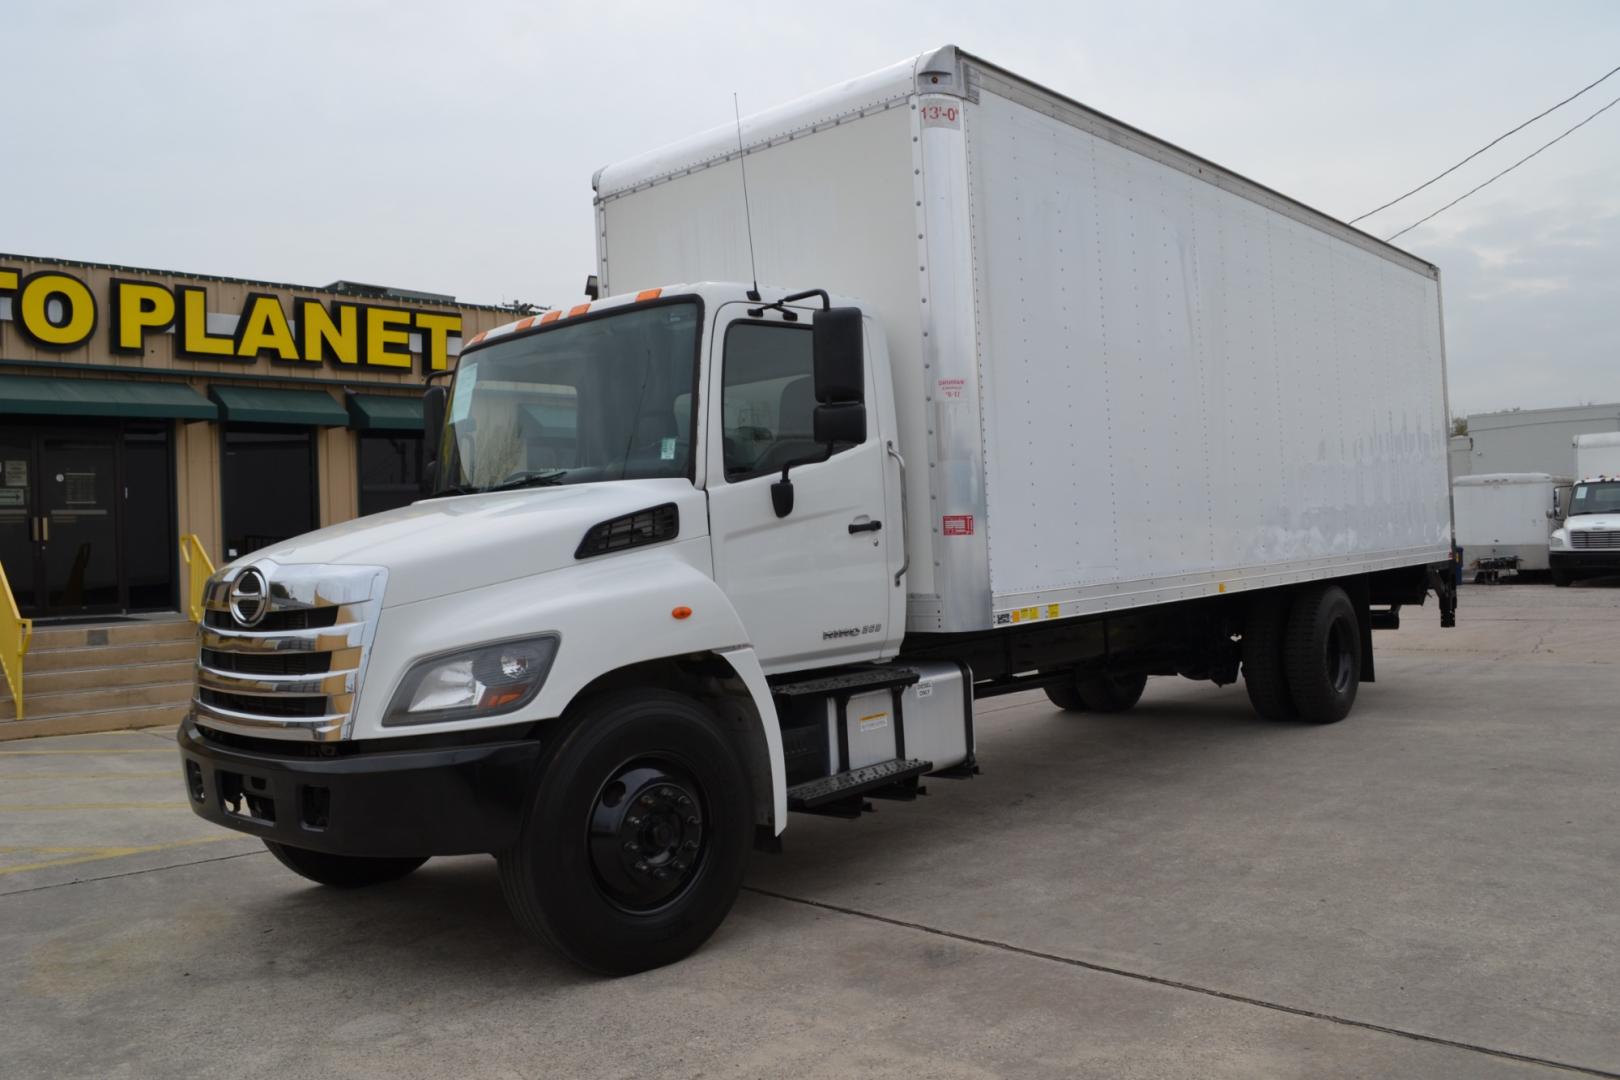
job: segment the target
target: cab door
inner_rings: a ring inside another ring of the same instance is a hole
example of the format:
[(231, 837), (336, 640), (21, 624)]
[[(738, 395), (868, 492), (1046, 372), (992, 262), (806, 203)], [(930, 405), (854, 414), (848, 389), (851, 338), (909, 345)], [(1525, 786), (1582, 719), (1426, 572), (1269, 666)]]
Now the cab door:
[[(898, 542), (899, 523), (886, 515), (887, 461), (871, 362), (865, 365), (867, 432), (862, 444), (840, 447), (829, 459), (812, 438), (812, 416), (816, 404), (812, 371), (812, 336), (808, 310), (792, 323), (772, 309), (750, 318), (745, 304), (722, 307), (710, 349), (707, 478), (715, 576), (739, 614), (766, 673), (881, 657), (890, 633), (892, 578), (888, 545)], [(779, 517), (770, 490), (781, 478), (787, 464), (793, 492), (791, 512)]]

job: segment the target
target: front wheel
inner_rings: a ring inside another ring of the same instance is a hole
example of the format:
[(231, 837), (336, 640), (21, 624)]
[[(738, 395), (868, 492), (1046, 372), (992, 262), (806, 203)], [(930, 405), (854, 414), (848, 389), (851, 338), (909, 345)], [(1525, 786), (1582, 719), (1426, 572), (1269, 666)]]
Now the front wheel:
[(1556, 587), (1569, 587), (1572, 582), (1572, 577), (1567, 570), (1555, 567), (1549, 571), (1552, 584)]
[(612, 975), (628, 974), (679, 961), (705, 943), (726, 916), (740, 889), (754, 824), (750, 781), (735, 748), (709, 711), (689, 697), (664, 690), (619, 692), (596, 699), (570, 718), (530, 797), (517, 844), (498, 855), (503, 893), (515, 919), (525, 931), (590, 970)]
[(339, 888), (356, 888), (393, 881), (406, 876), (428, 861), (425, 857), (366, 857), (333, 854), (290, 846), (265, 839), (264, 845), (278, 861), (301, 876), (323, 885)]

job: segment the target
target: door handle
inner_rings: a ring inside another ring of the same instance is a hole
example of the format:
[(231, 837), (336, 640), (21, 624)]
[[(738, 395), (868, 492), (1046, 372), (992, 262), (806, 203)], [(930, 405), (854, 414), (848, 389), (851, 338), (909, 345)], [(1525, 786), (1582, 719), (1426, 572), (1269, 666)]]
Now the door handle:
[(49, 542), (49, 519), (47, 515), (40, 518), (41, 532), (41, 540), (44, 542)]
[(851, 535), (866, 532), (875, 532), (881, 530), (882, 526), (881, 521), (874, 520), (863, 523), (853, 523), (848, 526), (848, 531)]

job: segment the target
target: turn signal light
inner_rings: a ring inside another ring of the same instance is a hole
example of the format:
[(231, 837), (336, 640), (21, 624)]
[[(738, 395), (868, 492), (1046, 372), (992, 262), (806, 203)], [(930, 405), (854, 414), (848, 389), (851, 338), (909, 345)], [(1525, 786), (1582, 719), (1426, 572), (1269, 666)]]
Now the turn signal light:
[(671, 613), (672, 617), (678, 620), (683, 620), (689, 618), (692, 614), (692, 608), (683, 605), (673, 608)]

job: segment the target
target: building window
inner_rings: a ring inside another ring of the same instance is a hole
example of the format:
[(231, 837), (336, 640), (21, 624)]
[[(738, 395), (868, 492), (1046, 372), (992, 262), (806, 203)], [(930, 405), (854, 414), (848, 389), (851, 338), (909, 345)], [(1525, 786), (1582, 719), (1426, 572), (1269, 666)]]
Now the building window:
[(316, 526), (315, 450), (313, 432), (307, 428), (226, 424), (223, 431), (222, 514), (225, 559), (233, 559), (313, 530)]
[(406, 505), (420, 498), (423, 469), (424, 437), (421, 432), (392, 432), (368, 431), (359, 434), (358, 466), (359, 476), (359, 514), (364, 516)]

